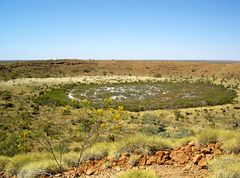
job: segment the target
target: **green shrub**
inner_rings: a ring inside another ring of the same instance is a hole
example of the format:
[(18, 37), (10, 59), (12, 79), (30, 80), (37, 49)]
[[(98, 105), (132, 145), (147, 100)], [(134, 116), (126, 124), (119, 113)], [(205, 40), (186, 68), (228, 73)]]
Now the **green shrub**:
[(208, 165), (209, 167), (209, 169), (212, 173), (211, 177), (214, 178), (239, 178), (240, 176), (240, 158), (236, 156), (222, 156), (217, 158), (216, 158), (210, 161)]
[(224, 152), (228, 154), (233, 153), (237, 154), (240, 153), (240, 137), (236, 138), (233, 138), (225, 141), (222, 146), (221, 148), (222, 148)]
[(11, 95), (12, 95), (10, 91), (2, 91), (1, 93), (0, 91), (0, 95), (3, 101), (4, 100), (8, 101), (12, 98)]
[(51, 155), (44, 153), (30, 153), (26, 154), (21, 154), (14, 156), (11, 160), (7, 165), (5, 169), (7, 169), (5, 170), (11, 174), (16, 175), (22, 167), (28, 164), (29, 163), (41, 160), (48, 159), (52, 156)]
[(143, 115), (142, 120), (143, 120), (142, 123), (142, 127), (141, 129), (142, 133), (152, 135), (156, 135), (166, 131), (166, 126), (164, 125), (159, 117), (153, 114), (147, 113)]
[(6, 131), (0, 131), (0, 155), (13, 156), (16, 154), (18, 154), (20, 152), (18, 148), (18, 138), (19, 138), (17, 133), (15, 132), (10, 133), (6, 133)]
[(172, 147), (177, 147), (184, 146), (191, 142), (196, 143), (196, 138), (194, 137), (186, 137), (182, 138), (176, 139), (171, 139)]
[(151, 171), (141, 170), (131, 170), (131, 171), (121, 174), (123, 175), (118, 176), (118, 178), (156, 178), (158, 177), (155, 173)]
[[(51, 90), (45, 93), (40, 94), (39, 97), (35, 98), (34, 102), (40, 105), (59, 106), (65, 106), (69, 104), (74, 107), (81, 107), (77, 102), (73, 102), (68, 98), (67, 93), (74, 90), (75, 97), (81, 100), (86, 98), (79, 93), (83, 92), (87, 93), (87, 98), (92, 104), (96, 108), (101, 108), (106, 107), (104, 104), (103, 99), (112, 97), (113, 93), (109, 92), (104, 89), (99, 91), (97, 95), (97, 100), (88, 96), (95, 96), (94, 91), (102, 87), (111, 87), (113, 86), (118, 88), (119, 86), (124, 87), (133, 87), (135, 91), (127, 90), (123, 92), (114, 92), (114, 95), (125, 95), (128, 97), (126, 99), (119, 101), (116, 100), (112, 102), (112, 107), (116, 109), (118, 105), (123, 105), (127, 110), (134, 111), (139, 111), (161, 109), (174, 109), (181, 108), (202, 106), (209, 105), (216, 105), (229, 103), (233, 101), (236, 96), (236, 92), (232, 90), (229, 90), (221, 86), (216, 85), (209, 83), (202, 83), (198, 82), (194, 83), (190, 83), (186, 81), (182, 82), (157, 82), (139, 83), (135, 82), (129, 83), (107, 84), (88, 84), (90, 85), (76, 83), (70, 84), (61, 85), (57, 88)], [(155, 87), (159, 87), (164, 90), (171, 92), (165, 93), (164, 96), (153, 90), (153, 95), (143, 99), (139, 100), (140, 95), (143, 96), (142, 92), (148, 91), (152, 91), (151, 86)], [(188, 88), (189, 91), (197, 97), (184, 97), (186, 93), (182, 88)], [(170, 96), (172, 100), (165, 101), (164, 98), (168, 98)], [(176, 117), (176, 119), (185, 119), (181, 114), (180, 118)], [(178, 97), (171, 97), (176, 96)]]
[(71, 152), (64, 154), (62, 159), (63, 159), (64, 164), (65, 164), (70, 167), (73, 167), (78, 166), (79, 152)]
[[(80, 159), (80, 161), (89, 160), (98, 160), (103, 158), (107, 156), (111, 147), (111, 143), (99, 142), (100, 143), (95, 143), (92, 147), (88, 148), (85, 150), (84, 150)], [(67, 165), (71, 167), (76, 166), (78, 166), (80, 152), (70, 152), (63, 155), (63, 162)]]
[(197, 134), (197, 140), (198, 144), (202, 144), (200, 145), (204, 144), (215, 143), (219, 141), (220, 135), (219, 131), (215, 129), (207, 129), (205, 130), (204, 130)]
[(195, 135), (194, 134), (193, 130), (188, 128), (180, 128), (173, 131), (171, 129), (170, 131), (164, 132), (160, 134), (159, 135), (165, 138), (171, 138), (180, 139), (188, 137)]
[[(19, 172), (18, 177), (26, 178), (33, 178), (43, 174), (53, 175), (62, 171), (59, 167), (54, 160), (41, 160), (39, 161), (31, 162), (22, 167)], [(62, 165), (64, 166), (62, 167), (66, 169), (66, 166)]]
[(84, 151), (82, 159), (85, 160), (89, 160), (87, 159), (93, 160), (97, 160), (102, 159), (102, 158), (107, 156), (109, 152), (109, 150), (111, 147), (111, 143), (99, 142), (100, 143), (95, 143), (93, 146), (88, 149), (87, 149)]
[(5, 156), (0, 156), (0, 172), (4, 170), (5, 170), (6, 165), (10, 162), (10, 158)]
[(153, 136), (149, 136), (138, 134), (139, 135), (135, 135), (127, 137), (120, 141), (115, 143), (113, 146), (113, 152), (124, 153), (124, 152), (128, 153), (145, 154), (150, 154), (156, 152), (156, 151), (166, 149), (171, 147), (169, 141), (160, 137)]

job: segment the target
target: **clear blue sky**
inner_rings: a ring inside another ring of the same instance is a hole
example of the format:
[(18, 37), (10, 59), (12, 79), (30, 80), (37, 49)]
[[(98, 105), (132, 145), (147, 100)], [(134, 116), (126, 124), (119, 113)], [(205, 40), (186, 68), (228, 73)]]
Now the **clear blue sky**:
[(240, 0), (0, 0), (0, 60), (16, 59), (77, 58), (87, 59), (91, 58), (98, 59), (206, 59), (230, 59), (228, 60), (240, 59)]

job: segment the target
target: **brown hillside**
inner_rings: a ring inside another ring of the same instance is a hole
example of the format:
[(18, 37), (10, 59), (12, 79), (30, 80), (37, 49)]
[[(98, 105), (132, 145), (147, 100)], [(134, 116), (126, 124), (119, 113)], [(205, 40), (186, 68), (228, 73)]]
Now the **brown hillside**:
[(50, 60), (46, 61), (28, 61), (18, 62), (0, 63), (0, 80), (6, 80), (14, 78), (39, 77), (39, 78), (52, 77), (76, 76), (83, 75), (125, 75), (148, 76), (162, 76), (166, 75), (179, 76), (193, 76), (197, 77), (202, 76), (213, 76), (230, 77), (234, 76), (236, 78), (240, 78), (240, 63), (236, 62), (235, 63), (207, 62), (188, 62), (166, 61), (140, 61), (118, 60), (55, 60)]

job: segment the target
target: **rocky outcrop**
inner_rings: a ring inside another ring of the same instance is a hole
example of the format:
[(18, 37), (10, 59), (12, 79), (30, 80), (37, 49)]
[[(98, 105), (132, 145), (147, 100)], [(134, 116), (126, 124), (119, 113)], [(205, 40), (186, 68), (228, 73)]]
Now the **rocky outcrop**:
[[(211, 144), (203, 146), (198, 146), (191, 143), (190, 144), (170, 150), (160, 150), (151, 155), (140, 155), (135, 165), (134, 166), (139, 168), (143, 168), (152, 165), (172, 165), (178, 167), (183, 167), (183, 171), (187, 171), (193, 168), (196, 169), (203, 169), (207, 168), (207, 161), (213, 159), (217, 155), (221, 154), (222, 152), (220, 149), (221, 144)], [(133, 165), (128, 163), (130, 155), (124, 152), (118, 159), (107, 157), (100, 160), (89, 160), (85, 162), (80, 166), (66, 172), (61, 175), (67, 177), (71, 177), (85, 175), (91, 176), (92, 175), (97, 175), (109, 169), (113, 170), (116, 172), (133, 168)], [(104, 163), (108, 162), (110, 166), (106, 167)]]

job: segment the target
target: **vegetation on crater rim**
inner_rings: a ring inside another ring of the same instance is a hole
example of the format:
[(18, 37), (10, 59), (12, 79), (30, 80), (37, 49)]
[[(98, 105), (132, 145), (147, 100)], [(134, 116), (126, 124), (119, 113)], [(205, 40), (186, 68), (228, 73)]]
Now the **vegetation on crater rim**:
[(104, 98), (112, 98), (112, 107), (115, 108), (120, 104), (130, 111), (138, 111), (162, 109), (171, 109), (192, 107), (207, 106), (219, 105), (231, 103), (236, 96), (236, 92), (233, 90), (227, 89), (220, 85), (216, 85), (208, 83), (198, 82), (193, 83), (185, 82), (161, 82), (147, 83), (143, 82), (139, 83), (134, 83), (105, 84), (102, 85), (98, 84), (68, 84), (64, 85), (45, 93), (41, 93), (39, 97), (35, 99), (35, 102), (41, 105), (58, 106), (65, 106), (69, 104), (74, 107), (80, 108), (79, 100), (80, 101), (86, 98), (92, 103), (95, 108), (107, 108), (104, 104)]

